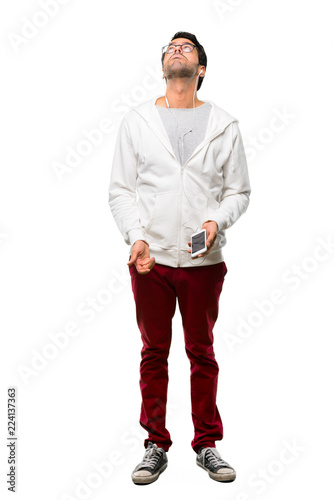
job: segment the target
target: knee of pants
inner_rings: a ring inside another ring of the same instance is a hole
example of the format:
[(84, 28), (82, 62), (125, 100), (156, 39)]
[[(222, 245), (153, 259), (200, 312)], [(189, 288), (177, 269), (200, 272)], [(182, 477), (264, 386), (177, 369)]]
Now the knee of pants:
[(195, 349), (190, 349), (187, 347), (185, 348), (186, 352), (187, 355), (190, 361), (196, 364), (209, 364), (214, 367), (216, 367), (217, 371), (219, 370), (219, 367), (214, 354), (213, 347), (211, 346), (212, 347), (208, 348), (202, 350), (194, 348)]
[(142, 360), (149, 362), (155, 363), (156, 362), (162, 362), (167, 361), (169, 354), (169, 347), (151, 347), (143, 346), (142, 350), (141, 351), (141, 356)]

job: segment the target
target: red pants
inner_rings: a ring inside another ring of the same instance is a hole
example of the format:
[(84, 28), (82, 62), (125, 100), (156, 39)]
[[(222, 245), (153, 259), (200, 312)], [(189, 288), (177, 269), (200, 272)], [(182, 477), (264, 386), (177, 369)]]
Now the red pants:
[(186, 353), (190, 361), (190, 371), (192, 418), (195, 432), (191, 445), (196, 454), (201, 446), (215, 447), (215, 441), (223, 439), (223, 428), (221, 418), (216, 403), (217, 385), (219, 368), (213, 351), (213, 328), (218, 316), (219, 298), (227, 269), (224, 262), (213, 265), (184, 268), (175, 268), (157, 263), (147, 275), (140, 275), (133, 264), (129, 268), (136, 307), (136, 316), (143, 343), (140, 367), (140, 386), (142, 398), (140, 425), (150, 433), (144, 444), (146, 449), (150, 440), (167, 451), (172, 443), (169, 433), (165, 426), (168, 378), (168, 358), (172, 335), (172, 321), (175, 311), (177, 297), (182, 320)]

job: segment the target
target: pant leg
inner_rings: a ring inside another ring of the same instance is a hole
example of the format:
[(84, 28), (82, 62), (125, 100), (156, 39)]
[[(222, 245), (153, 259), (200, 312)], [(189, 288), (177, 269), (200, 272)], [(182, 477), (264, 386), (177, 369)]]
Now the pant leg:
[(192, 416), (194, 427), (194, 438), (191, 443), (196, 454), (201, 446), (215, 447), (215, 441), (223, 439), (223, 425), (216, 403), (219, 367), (215, 357), (213, 346), (213, 328), (218, 316), (219, 300), (225, 275), (227, 271), (226, 264), (222, 262), (214, 265), (189, 268), (180, 268), (177, 280), (175, 284), (183, 326), (185, 342), (185, 349), (190, 362), (190, 369)]
[(171, 343), (172, 331), (172, 319), (175, 313), (176, 301), (176, 295), (170, 281), (171, 267), (156, 264), (148, 274), (140, 275), (133, 264), (129, 269), (131, 276), (132, 288), (136, 305), (136, 316), (143, 344), (141, 352), (140, 375), (140, 387), (142, 399), (140, 418), (140, 425), (149, 432), (149, 437), (143, 442), (146, 449), (150, 440), (167, 451), (172, 443), (169, 432), (165, 427), (168, 380), (168, 357)]

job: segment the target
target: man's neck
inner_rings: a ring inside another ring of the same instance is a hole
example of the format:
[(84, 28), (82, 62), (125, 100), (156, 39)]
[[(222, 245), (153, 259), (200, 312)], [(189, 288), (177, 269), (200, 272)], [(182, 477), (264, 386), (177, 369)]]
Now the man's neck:
[[(174, 79), (172, 80), (168, 80), (167, 84), (166, 93), (167, 99), (170, 107), (177, 108), (193, 108), (194, 102), (193, 103), (194, 93), (194, 86), (196, 82), (192, 82), (188, 85), (184, 80), (186, 79)], [(195, 92), (195, 107), (199, 106), (204, 103), (197, 98), (197, 92)]]

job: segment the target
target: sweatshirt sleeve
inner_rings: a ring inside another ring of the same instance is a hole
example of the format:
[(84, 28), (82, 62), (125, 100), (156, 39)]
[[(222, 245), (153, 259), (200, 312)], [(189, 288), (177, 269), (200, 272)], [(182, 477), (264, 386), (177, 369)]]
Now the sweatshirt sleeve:
[(238, 219), (248, 208), (251, 189), (249, 179), (246, 157), (241, 134), (236, 120), (230, 124), (231, 130), (232, 144), (231, 153), (227, 161), (223, 166), (223, 172), (224, 184), (223, 184), (221, 201), (216, 209), (210, 210), (208, 214), (207, 220), (213, 220), (217, 222), (218, 230), (225, 230), (233, 225)]
[(138, 240), (145, 240), (145, 234), (141, 224), (139, 211), (137, 207), (136, 198), (137, 160), (131, 140), (129, 128), (125, 115), (122, 120), (119, 129), (116, 141), (111, 173), (109, 189), (109, 204), (112, 214), (119, 229), (126, 243), (132, 245)]

